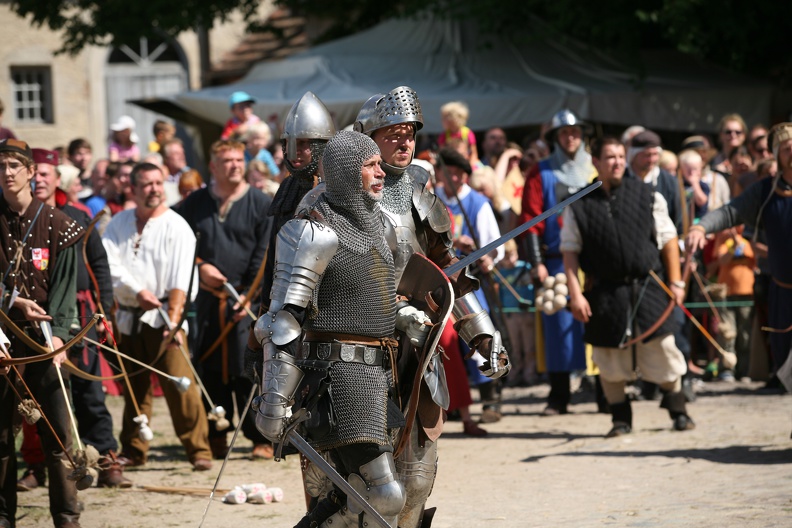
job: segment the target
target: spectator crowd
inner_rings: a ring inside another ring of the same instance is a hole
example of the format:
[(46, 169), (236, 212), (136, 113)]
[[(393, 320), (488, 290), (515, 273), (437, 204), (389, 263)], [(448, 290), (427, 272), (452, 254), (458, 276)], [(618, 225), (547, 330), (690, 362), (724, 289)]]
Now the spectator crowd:
[[(472, 270), (482, 285), (476, 294), (501, 333), (512, 364), (508, 377), (494, 380), (481, 375), (482, 358), (448, 325), (442, 338), (450, 396), (447, 418), (461, 420), (468, 436), (486, 436), (485, 424), (501, 420), (502, 388), (547, 384), (550, 388), (542, 417), (573, 412), (572, 393), (588, 388), (600, 411), (613, 416), (608, 437), (631, 433), (630, 399), (660, 399), (679, 432), (696, 426), (687, 407), (700, 383), (766, 381), (763, 391), (786, 391), (776, 374), (789, 355), (790, 285), (773, 255), (789, 255), (789, 242), (780, 245), (778, 232), (792, 223), (792, 125), (747, 124), (737, 113), (723, 116), (714, 135), (701, 132), (674, 143), (637, 123), (612, 136), (595, 136), (593, 127), (566, 109), (526, 137), (497, 127), (477, 132), (468, 127), (469, 107), (454, 100), (441, 108), (442, 134), (418, 134), (413, 162), (451, 214), (453, 246), (459, 256), (471, 253), (599, 180), (604, 186), (478, 260)], [(79, 526), (79, 510), (62, 462), (66, 445), (93, 445), (99, 453), (98, 485), (129, 488), (125, 467), (146, 465), (152, 421), (152, 397), (165, 395), (175, 431), (194, 470), (205, 471), (229, 452), (227, 436), (239, 420), (254, 459), (273, 459), (273, 445), (257, 431), (251, 415), (240, 416), (253, 385), (244, 375), (244, 351), (249, 329), (268, 294), (262, 275), (273, 238), (272, 199), (299, 165), (277, 126), (255, 116), (255, 98), (237, 91), (229, 99), (229, 118), (211, 149), (206, 175), (190, 167), (175, 125), (161, 119), (153, 125), (153, 142), (141, 146), (132, 117), (119, 115), (109, 128), (108, 152), (97, 152), (87, 140), (78, 137), (64, 147), (38, 144), (35, 137), (17, 138), (11, 130), (0, 127), (0, 168), (3, 172), (0, 227), (3, 249), (2, 310), (21, 330), (43, 345), (42, 323), (52, 324), (56, 350), (87, 325), (96, 312), (107, 316), (66, 352), (54, 356), (54, 367), (12, 368), (30, 385), (4, 383), (0, 438), (6, 482), (22, 492), (50, 483), (51, 512), (57, 527)], [(55, 427), (24, 422), (22, 456), (27, 466), (18, 474), (15, 463), (11, 402), (15, 396), (39, 401)], [(33, 355), (36, 348), (6, 326), (2, 357)], [(104, 400), (106, 392), (125, 395), (119, 444)], [(51, 394), (59, 382), (54, 370), (67, 376), (74, 413), (71, 419)], [(622, 260), (611, 278), (593, 250), (611, 244)], [(471, 416), (472, 393), (484, 404), (481, 416)], [(310, 152), (298, 139), (296, 151)]]

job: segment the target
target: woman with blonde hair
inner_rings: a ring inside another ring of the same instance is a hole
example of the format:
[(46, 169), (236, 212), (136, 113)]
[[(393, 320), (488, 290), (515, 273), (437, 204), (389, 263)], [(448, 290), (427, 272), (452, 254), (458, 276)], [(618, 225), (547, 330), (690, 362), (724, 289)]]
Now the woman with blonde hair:
[(711, 168), (727, 175), (731, 175), (732, 169), (729, 159), (731, 152), (745, 143), (747, 128), (745, 121), (739, 114), (733, 113), (722, 116), (718, 128), (718, 141), (721, 146), (721, 150), (711, 162)]

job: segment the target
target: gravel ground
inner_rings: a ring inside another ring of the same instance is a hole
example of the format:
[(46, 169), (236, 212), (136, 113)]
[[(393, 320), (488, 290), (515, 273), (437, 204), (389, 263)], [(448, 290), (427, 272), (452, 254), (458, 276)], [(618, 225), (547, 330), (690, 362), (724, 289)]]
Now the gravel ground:
[[(463, 436), (461, 422), (448, 422), (440, 444), (439, 474), (429, 504), (438, 508), (433, 528), (468, 527), (610, 526), (629, 527), (792, 527), (792, 439), (792, 396), (763, 394), (758, 383), (709, 383), (700, 387), (697, 401), (688, 408), (698, 427), (685, 433), (671, 432), (669, 415), (654, 401), (634, 402), (634, 434), (612, 439), (603, 439), (610, 426), (609, 415), (597, 414), (589, 393), (577, 393), (569, 415), (540, 417), (548, 386), (504, 390), (503, 420), (485, 426), (490, 434), (482, 439)], [(222, 463), (218, 460), (210, 472), (194, 473), (172, 431), (163, 399), (157, 399), (152, 427), (155, 433), (148, 465), (126, 471), (136, 486), (129, 490), (89, 489), (79, 494), (86, 507), (81, 519), (83, 528), (198, 527)], [(267, 505), (228, 505), (214, 498), (203, 526), (215, 528), (290, 527), (302, 516), (304, 505), (298, 460), (293, 457), (281, 462), (249, 460), (250, 442), (241, 438), (220, 479), (219, 489), (256, 482), (284, 489), (284, 502)], [(19, 528), (53, 526), (48, 516), (46, 488), (20, 494)], [(205, 490), (199, 496), (145, 491), (142, 486), (189, 487)], [(121, 398), (107, 399), (115, 417), (120, 416)]]

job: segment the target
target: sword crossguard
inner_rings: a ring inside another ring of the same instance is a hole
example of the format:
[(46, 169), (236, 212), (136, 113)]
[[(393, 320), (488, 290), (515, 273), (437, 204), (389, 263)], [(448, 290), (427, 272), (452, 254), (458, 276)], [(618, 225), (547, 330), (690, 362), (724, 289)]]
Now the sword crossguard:
[(275, 455), (275, 461), (280, 461), (283, 447), (289, 444), (288, 438), (291, 431), (296, 429), (299, 424), (310, 419), (311, 415), (310, 411), (304, 408), (301, 408), (294, 413), (286, 422), (281, 440), (278, 444)]

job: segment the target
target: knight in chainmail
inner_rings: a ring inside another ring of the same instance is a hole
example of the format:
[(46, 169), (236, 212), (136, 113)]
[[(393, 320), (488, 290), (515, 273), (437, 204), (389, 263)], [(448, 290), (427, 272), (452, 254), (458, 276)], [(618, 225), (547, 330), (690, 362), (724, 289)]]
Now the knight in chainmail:
[[(328, 140), (335, 134), (336, 130), (332, 117), (326, 107), (316, 95), (308, 91), (293, 105), (284, 122), (281, 143), (285, 165), (289, 174), (283, 181), (274, 197), (268, 213), (274, 220), (271, 234), (270, 247), (274, 247), (277, 234), (284, 224), (293, 217), (298, 204), (304, 195), (314, 187), (320, 179), (319, 172), (319, 163)], [(274, 253), (269, 251), (262, 284), (262, 305), (266, 307), (272, 282), (272, 275), (274, 267)], [(253, 347), (258, 348), (251, 339)]]
[[(261, 433), (277, 442), (281, 441), (291, 412), (310, 411), (310, 418), (301, 424), (301, 431), (316, 450), (328, 452), (339, 473), (368, 498), (369, 503), (395, 528), (405, 500), (404, 488), (396, 477), (389, 427), (396, 426), (401, 413), (389, 397), (395, 354), (394, 333), (398, 323), (394, 261), (389, 242), (393, 244), (393, 231), (379, 208), (384, 186), (379, 149), (370, 138), (353, 131), (341, 131), (328, 142), (322, 161), (327, 189), (312, 206), (285, 224), (278, 235), (273, 283), (267, 312), (257, 321), (254, 334), (263, 347), (262, 396), (256, 400), (257, 424)], [(354, 501), (348, 504), (343, 493), (335, 489), (299, 522), (298, 526), (357, 526), (371, 522)]]
[[(264, 272), (261, 283), (261, 313), (265, 312), (269, 301), (275, 265), (275, 245), (279, 231), (294, 215), (301, 198), (320, 181), (318, 166), (327, 142), (336, 132), (332, 117), (326, 107), (316, 95), (308, 91), (291, 108), (284, 122), (281, 143), (284, 155), (284, 161), (289, 173), (280, 186), (267, 212), (273, 219), (266, 258)], [(262, 365), (262, 349), (251, 328), (248, 337), (244, 363), (245, 375), (256, 384), (255, 364)]]
[[(382, 152), (382, 168), (385, 173), (385, 194), (380, 206), (395, 230), (397, 245), (394, 258), (397, 285), (411, 256), (415, 253), (423, 254), (442, 269), (458, 261), (452, 248), (451, 221), (446, 207), (427, 187), (428, 173), (412, 163), (416, 135), (423, 125), (421, 106), (416, 92), (407, 86), (400, 86), (384, 94), (374, 95), (363, 104), (354, 124), (354, 129), (371, 137)], [(430, 527), (433, 510), (425, 512), (424, 507), (433, 487), (437, 466), (437, 440), (442, 430), (443, 409), (448, 407), (448, 393), (440, 355), (434, 355), (431, 367), (424, 373), (423, 382), (432, 397), (419, 399), (417, 414), (418, 427), (413, 428), (408, 446), (395, 461), (400, 478), (407, 491), (407, 502), (399, 517), (399, 526), (403, 528)], [(473, 348), (477, 348), (485, 358), (490, 358), (493, 351), (503, 359), (489, 364), (487, 375), (496, 378), (508, 372), (508, 359), (500, 344), (500, 337), (488, 315), (476, 299), (474, 290), (478, 289), (478, 281), (465, 270), (449, 277), (457, 300), (454, 307), (459, 335)], [(409, 385), (403, 380), (413, 380), (415, 372), (415, 362), (408, 359), (417, 352), (408, 339), (401, 339), (398, 375), (403, 411), (409, 406)]]
[[(596, 173), (585, 145), (584, 132), (590, 126), (569, 110), (562, 110), (552, 117), (550, 130), (545, 134), (553, 148), (551, 156), (541, 161), (532, 168), (526, 178), (523, 196), (520, 223), (526, 222), (577, 192), (591, 181)], [(571, 372), (586, 369), (585, 345), (583, 341), (583, 324), (574, 320), (570, 311), (562, 310), (552, 315), (542, 314), (546, 363), (551, 389), (543, 416), (566, 414), (571, 400), (570, 378)], [(560, 215), (554, 215), (529, 230), (523, 239), (524, 249), (531, 264), (534, 277), (539, 283), (564, 272), (562, 257), (559, 249), (561, 228)]]

